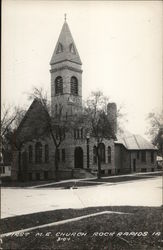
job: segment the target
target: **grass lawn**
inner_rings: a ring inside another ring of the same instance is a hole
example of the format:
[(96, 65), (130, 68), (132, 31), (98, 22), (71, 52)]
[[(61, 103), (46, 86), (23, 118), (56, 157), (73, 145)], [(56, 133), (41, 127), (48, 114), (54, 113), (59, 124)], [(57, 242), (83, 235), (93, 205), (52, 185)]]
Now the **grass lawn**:
[[(50, 250), (54, 249), (81, 250), (131, 250), (131, 249), (138, 250), (152, 250), (163, 249), (163, 242), (161, 242), (162, 234), (161, 236), (162, 226), (162, 207), (138, 207), (122, 206), (120, 207), (96, 207), (81, 209), (67, 209), (43, 212), (39, 213), (2, 219), (0, 229), (2, 234), (3, 233), (12, 231), (62, 220), (98, 212), (103, 211), (119, 211), (131, 214), (105, 214), (94, 217), (87, 218), (76, 222), (71, 222), (61, 225), (39, 229), (30, 232), (30, 234), (26, 236), (10, 236), (3, 238), (2, 246), (3, 250), (12, 249), (26, 249)], [(154, 232), (158, 232), (156, 236)]]
[[(102, 182), (108, 182), (112, 183), (129, 181), (142, 179), (151, 178), (158, 176), (162, 176), (163, 174), (162, 172), (158, 173), (156, 173), (152, 172), (154, 173), (145, 174), (141, 173), (141, 175), (131, 176), (123, 176), (119, 175), (115, 176), (115, 174), (113, 177), (109, 176), (104, 178), (98, 179), (93, 179), (78, 181), (77, 179), (76, 184), (77, 187), (86, 186), (99, 185), (101, 181)], [(46, 186), (45, 187), (45, 188), (50, 187), (48, 188), (55, 187), (68, 188), (72, 187), (75, 183), (75, 181), (68, 181), (64, 183), (59, 183), (56, 181), (55, 183), (55, 180), (39, 181), (29, 181), (25, 182), (13, 181), (5, 181), (2, 177), (2, 182), (1, 186), (4, 187), (29, 187), (39, 185), (54, 183), (52, 185)], [(95, 182), (99, 182), (99, 184), (97, 183), (92, 183)], [(89, 184), (88, 182), (89, 180)], [(44, 188), (43, 186), (42, 188)]]
[(54, 180), (40, 181), (29, 181), (25, 182), (15, 181), (7, 181), (3, 180), (3, 177), (2, 180), (1, 186), (4, 187), (23, 187), (21, 188), (25, 187), (29, 187), (33, 186), (38, 185), (46, 184), (54, 182)]
[(94, 181), (105, 182), (103, 183), (107, 182), (106, 183), (108, 182), (113, 183), (122, 182), (136, 180), (153, 178), (156, 176), (121, 176), (123, 177), (119, 176), (118, 177), (114, 178), (116, 177), (110, 178), (112, 177), (101, 179), (91, 180), (92, 182)]
[(140, 175), (134, 176), (124, 176), (108, 177), (98, 179), (94, 179), (84, 180), (85, 179), (78, 181), (73, 181), (62, 183), (57, 183), (57, 182), (53, 184), (52, 185), (39, 187), (40, 188), (54, 188), (52, 187), (59, 188), (63, 188), (67, 189), (73, 187), (73, 186), (78, 187), (90, 186), (95, 185), (100, 185), (104, 183), (115, 183), (129, 181), (153, 178), (160, 175), (149, 174), (151, 175), (144, 175), (138, 176)]
[(70, 189), (72, 187), (76, 188), (78, 187), (91, 186), (103, 184), (103, 183), (98, 182), (94, 180), (94, 182), (89, 180), (90, 181), (86, 181), (82, 180), (84, 181), (73, 181), (62, 183), (55, 183), (51, 185), (39, 187), (37, 188), (57, 188)]

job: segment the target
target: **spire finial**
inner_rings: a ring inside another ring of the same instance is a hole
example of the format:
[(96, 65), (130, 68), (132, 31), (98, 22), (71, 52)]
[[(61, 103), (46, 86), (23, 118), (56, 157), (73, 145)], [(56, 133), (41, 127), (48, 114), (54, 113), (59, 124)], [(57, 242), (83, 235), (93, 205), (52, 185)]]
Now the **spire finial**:
[(64, 19), (66, 23), (67, 16), (66, 12), (64, 15)]

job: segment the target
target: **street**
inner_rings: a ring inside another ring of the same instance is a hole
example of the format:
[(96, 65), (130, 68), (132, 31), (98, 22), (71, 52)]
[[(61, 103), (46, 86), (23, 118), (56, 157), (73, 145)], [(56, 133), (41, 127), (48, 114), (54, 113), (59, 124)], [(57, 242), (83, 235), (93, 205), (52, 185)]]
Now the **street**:
[(1, 188), (1, 218), (5, 218), (13, 216), (21, 215), (40, 212), (58, 209), (73, 208), (79, 208), (99, 206), (121, 206), (125, 205), (132, 206), (162, 206), (162, 177), (156, 177), (151, 179), (136, 180), (127, 182), (110, 184), (111, 183), (105, 183), (101, 185), (85, 187), (83, 187), (76, 189), (67, 189), (43, 188)]

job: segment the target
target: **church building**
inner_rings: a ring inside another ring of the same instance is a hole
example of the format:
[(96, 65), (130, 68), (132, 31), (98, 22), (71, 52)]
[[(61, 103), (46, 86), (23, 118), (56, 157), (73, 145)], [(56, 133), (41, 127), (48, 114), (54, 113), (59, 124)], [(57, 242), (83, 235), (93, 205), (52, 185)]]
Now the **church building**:
[[(47, 134), (42, 119), (46, 120), (48, 118), (44, 109), (38, 100), (34, 99), (19, 126), (17, 133), (17, 138), (19, 146), (15, 149), (12, 165), (12, 180), (42, 180), (55, 179), (56, 172), (55, 165), (55, 147), (51, 136)], [(51, 117), (55, 119), (56, 115), (62, 114), (65, 120), (81, 112), (82, 110), (82, 63), (76, 46), (70, 31), (67, 21), (65, 20), (50, 62), (51, 88)], [(156, 163), (156, 148), (150, 143), (141, 137), (132, 136), (132, 139), (128, 140), (124, 138), (110, 139), (104, 139), (101, 145), (101, 174), (107, 176), (122, 173), (127, 173), (145, 171), (154, 171)], [(58, 149), (58, 174), (60, 179), (95, 177), (98, 169), (96, 151), (96, 143), (95, 139), (88, 136), (82, 124), (71, 133), (65, 131), (65, 137)], [(108, 116), (110, 111), (114, 111), (112, 114), (116, 113), (116, 104), (110, 103), (108, 106)]]

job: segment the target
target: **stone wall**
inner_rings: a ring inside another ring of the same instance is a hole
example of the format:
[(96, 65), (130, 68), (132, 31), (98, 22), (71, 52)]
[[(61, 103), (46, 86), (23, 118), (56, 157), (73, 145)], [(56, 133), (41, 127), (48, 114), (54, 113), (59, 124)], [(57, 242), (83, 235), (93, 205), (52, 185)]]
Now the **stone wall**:
[[(71, 115), (81, 109), (82, 105), (82, 74), (81, 65), (76, 64), (72, 62), (66, 61), (67, 62), (63, 62), (52, 65), (50, 66), (52, 67), (50, 71), (51, 73), (51, 104), (52, 114), (54, 117), (55, 113), (55, 105), (62, 105), (63, 109), (62, 114), (65, 115)], [(56, 95), (55, 90), (55, 80), (57, 76), (61, 76), (63, 80), (63, 94), (61, 95)], [(72, 76), (75, 76), (78, 80), (78, 95), (75, 96), (71, 95), (70, 85), (70, 81)]]

